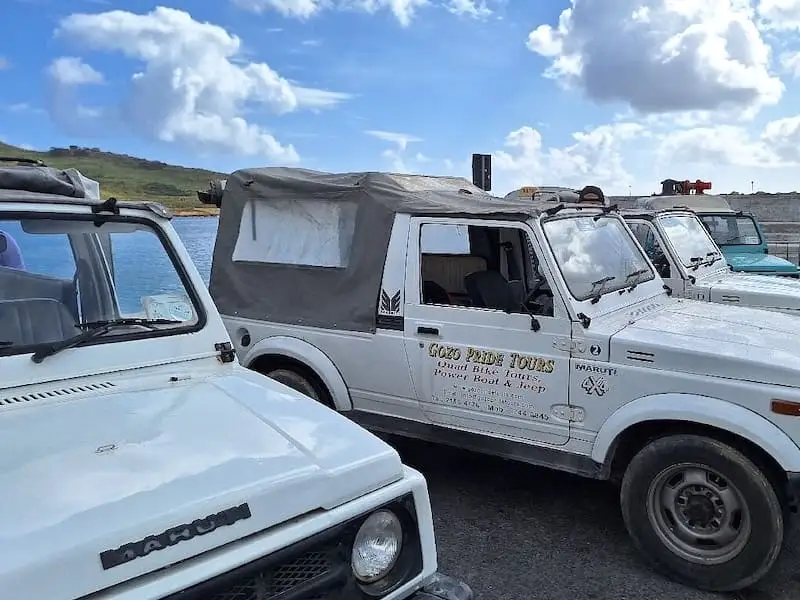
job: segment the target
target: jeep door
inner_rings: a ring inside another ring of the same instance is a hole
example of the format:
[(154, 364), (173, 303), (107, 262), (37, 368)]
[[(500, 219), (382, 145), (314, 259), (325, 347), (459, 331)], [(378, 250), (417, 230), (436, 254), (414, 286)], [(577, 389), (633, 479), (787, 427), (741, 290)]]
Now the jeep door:
[(414, 217), (411, 221), (406, 267), (404, 337), (415, 388), (423, 414), (434, 424), (555, 445), (563, 445), (570, 439), (568, 416), (569, 354), (555, 349), (570, 345), (571, 323), (558, 293), (553, 300), (547, 266), (536, 259), (538, 251), (525, 223), (467, 218)]

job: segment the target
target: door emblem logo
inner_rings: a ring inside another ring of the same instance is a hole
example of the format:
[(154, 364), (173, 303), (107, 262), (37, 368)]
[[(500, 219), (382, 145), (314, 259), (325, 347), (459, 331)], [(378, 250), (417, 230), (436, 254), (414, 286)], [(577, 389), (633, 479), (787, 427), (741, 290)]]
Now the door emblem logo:
[(386, 291), (382, 289), (381, 292), (380, 308), (383, 313), (392, 314), (396, 314), (400, 312), (401, 291), (399, 289), (391, 298)]
[(587, 395), (596, 395), (601, 398), (608, 390), (607, 383), (603, 377), (588, 376), (583, 381), (580, 386)]

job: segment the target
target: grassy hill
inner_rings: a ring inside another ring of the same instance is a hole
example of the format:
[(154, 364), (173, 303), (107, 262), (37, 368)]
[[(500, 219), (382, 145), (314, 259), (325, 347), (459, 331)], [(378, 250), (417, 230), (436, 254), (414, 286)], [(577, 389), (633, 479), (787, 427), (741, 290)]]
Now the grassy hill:
[(200, 169), (188, 168), (130, 156), (103, 151), (98, 148), (71, 146), (67, 148), (53, 148), (45, 152), (30, 151), (0, 142), (0, 156), (29, 158), (43, 161), (46, 165), (58, 168), (74, 167), (87, 177), (99, 181), (102, 198), (113, 196), (122, 199), (159, 201), (179, 214), (217, 214), (215, 208), (202, 205), (197, 198), (195, 192), (206, 188), (211, 179), (225, 178), (225, 174)]

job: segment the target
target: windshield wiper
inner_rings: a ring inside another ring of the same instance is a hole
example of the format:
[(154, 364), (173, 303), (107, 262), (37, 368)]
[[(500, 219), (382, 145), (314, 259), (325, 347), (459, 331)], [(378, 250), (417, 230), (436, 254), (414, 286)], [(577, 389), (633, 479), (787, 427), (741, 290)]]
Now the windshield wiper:
[(59, 341), (48, 344), (36, 351), (31, 358), (34, 363), (40, 363), (46, 358), (64, 350), (69, 349), (102, 336), (115, 328), (124, 328), (133, 325), (138, 325), (153, 328), (157, 325), (164, 324), (176, 324), (182, 321), (162, 319), (122, 318), (124, 319), (96, 321), (75, 324), (80, 328), (85, 330), (81, 333)]
[(157, 325), (170, 324), (180, 324), (184, 321), (169, 319), (157, 319), (135, 318), (120, 318), (118, 319), (101, 320), (79, 323), (76, 326), (82, 329), (93, 329), (107, 325), (132, 326), (138, 325), (155, 329)]
[[(645, 268), (636, 270), (626, 275), (625, 280), (625, 284), (631, 279), (638, 276), (648, 273), (650, 269)], [(621, 289), (619, 293), (621, 294), (626, 291), (628, 292), (632, 292), (640, 282), (636, 281), (626, 288)]]
[(705, 264), (712, 265), (716, 262), (722, 259), (722, 254), (716, 251), (713, 251), (706, 253), (706, 258), (709, 259)]
[[(617, 278), (614, 276), (608, 276), (597, 280), (591, 283), (591, 287), (590, 294), (594, 294), (591, 297), (591, 304), (595, 304), (598, 302), (605, 291), (605, 284)], [(599, 290), (595, 290), (598, 286)]]
[(697, 270), (702, 263), (702, 261), (703, 257), (702, 257), (696, 256), (698, 257), (690, 257), (690, 260), (689, 258), (691, 264), (688, 268), (692, 270)]

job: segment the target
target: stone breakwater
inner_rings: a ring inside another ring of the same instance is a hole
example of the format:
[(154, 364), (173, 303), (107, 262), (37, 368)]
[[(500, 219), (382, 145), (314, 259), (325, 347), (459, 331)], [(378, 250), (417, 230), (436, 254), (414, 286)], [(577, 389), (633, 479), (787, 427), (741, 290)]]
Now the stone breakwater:
[[(732, 208), (753, 213), (760, 222), (767, 236), (770, 249), (770, 253), (786, 258), (796, 263), (800, 263), (800, 192), (772, 193), (739, 194), (735, 195), (720, 194), (728, 200)], [(628, 205), (632, 200), (627, 196), (608, 196), (611, 203), (617, 203), (622, 207)]]

